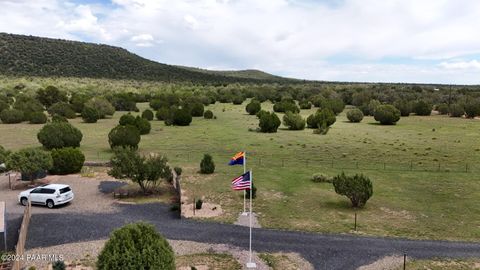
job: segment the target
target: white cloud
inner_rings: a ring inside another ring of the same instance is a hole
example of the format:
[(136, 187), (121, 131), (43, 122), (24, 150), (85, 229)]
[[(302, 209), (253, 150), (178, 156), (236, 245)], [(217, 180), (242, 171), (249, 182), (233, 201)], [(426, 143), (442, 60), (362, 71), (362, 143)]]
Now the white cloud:
[(480, 69), (480, 61), (476, 60), (473, 60), (469, 61), (462, 61), (444, 62), (440, 63), (439, 66), (446, 69), (459, 69), (463, 70), (468, 69)]
[[(213, 66), (217, 67), (256, 68), (280, 74), (303, 78), (316, 79), (407, 81), (443, 82), (446, 78), (456, 82), (480, 82), (480, 76), (472, 76), (478, 69), (478, 62), (468, 56), (480, 54), (480, 37), (477, 33), (480, 28), (480, 1), (474, 0), (345, 0), (332, 3), (307, 0), (244, 0), (240, 1), (198, 0), (112, 0), (113, 5), (93, 4), (77, 4), (55, 0), (21, 1), (0, 1), (0, 8), (3, 12), (0, 21), (0, 31), (27, 34), (75, 39), (84, 39), (125, 47), (141, 55), (163, 62), (201, 67)], [(388, 59), (404, 59), (400, 63)], [(463, 61), (453, 61), (459, 58)]]

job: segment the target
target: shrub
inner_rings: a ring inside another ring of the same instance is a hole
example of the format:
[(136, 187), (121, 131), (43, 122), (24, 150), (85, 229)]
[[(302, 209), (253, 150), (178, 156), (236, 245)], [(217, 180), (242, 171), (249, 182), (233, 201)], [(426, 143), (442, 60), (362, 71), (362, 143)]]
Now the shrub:
[(64, 261), (56, 261), (52, 263), (52, 270), (64, 270), (66, 269), (66, 265), (65, 265)]
[(427, 116), (431, 114), (432, 109), (432, 105), (426, 102), (426, 101), (421, 100), (417, 102), (416, 102), (413, 107), (413, 110), (416, 115), (425, 116)]
[(332, 183), (333, 181), (333, 179), (332, 178), (320, 173), (315, 173), (317, 174), (312, 175), (311, 181), (321, 183)]
[(278, 127), (280, 126), (281, 122), (277, 115), (273, 112), (265, 112), (260, 114), (260, 118), (259, 123), (260, 131), (266, 133), (273, 133), (277, 132)]
[(26, 148), (13, 153), (8, 156), (6, 161), (6, 165), (9, 170), (17, 171), (22, 173), (22, 177), (25, 176), (30, 180), (34, 180), (38, 172), (42, 172), (48, 170), (52, 167), (53, 163), (51, 155), (47, 152), (37, 148)]
[(84, 106), (85, 104), (91, 97), (87, 95), (83, 94), (74, 93), (71, 98), (70, 101), (70, 103), (75, 112), (80, 113), (82, 113), (85, 106)]
[(161, 108), (166, 107), (168, 108), (169, 106), (168, 102), (164, 101), (160, 99), (152, 99), (149, 104), (149, 105), (152, 109), (157, 111)]
[(345, 107), (345, 105), (341, 99), (326, 99), (321, 102), (321, 104), (320, 108), (325, 109), (331, 109), (334, 114), (337, 115), (343, 111)]
[(288, 127), (288, 129), (293, 130), (303, 130), (305, 127), (306, 122), (305, 121), (302, 117), (302, 116), (297, 113), (295, 113), (295, 114), (289, 111), (283, 116), (283, 121), (284, 125)]
[(294, 101), (287, 100), (283, 100), (283, 101), (275, 103), (273, 107), (274, 112), (280, 112), (284, 113), (288, 111), (295, 113), (299, 113), (300, 111), (299, 107), (296, 105)]
[(65, 93), (61, 91), (57, 88), (54, 86), (48, 86), (44, 89), (41, 89), (37, 91), (37, 98), (45, 107), (49, 107), (56, 103), (61, 102), (67, 102), (68, 99)]
[(135, 115), (134, 117), (131, 113), (127, 113), (127, 114), (122, 115), (119, 120), (119, 124), (123, 126), (130, 125), (135, 125)]
[[(252, 183), (252, 189), (251, 191), (252, 195), (252, 199), (255, 199), (256, 198), (256, 194), (257, 190), (256, 186)], [(250, 189), (247, 189), (245, 194), (247, 199), (250, 199)]]
[(188, 126), (192, 121), (192, 117), (190, 113), (187, 109), (178, 109), (180, 110), (176, 110), (172, 113), (173, 115), (173, 123), (174, 125), (183, 126)]
[(37, 137), (39, 141), (45, 148), (50, 149), (68, 147), (79, 147), (83, 136), (80, 130), (75, 127), (67, 122), (51, 122), (42, 127), (42, 129), (38, 132)]
[(134, 124), (135, 126), (139, 131), (141, 135), (149, 134), (151, 130), (151, 126), (150, 122), (146, 119), (139, 116), (137, 116), (134, 120)]
[(460, 104), (452, 104), (449, 109), (450, 115), (452, 117), (461, 117), (465, 114), (465, 110), (463, 106)]
[(154, 117), (154, 116), (153, 112), (149, 109), (147, 109), (143, 111), (142, 114), (142, 118), (149, 120), (147, 121), (152, 121)]
[(69, 119), (73, 119), (76, 118), (76, 114), (71, 105), (65, 102), (59, 102), (54, 104), (48, 108), (48, 113), (51, 115), (58, 115), (63, 116)]
[(163, 121), (170, 117), (170, 111), (168, 107), (161, 107), (156, 113), (156, 118), (161, 121)]
[(206, 110), (204, 113), (204, 118), (207, 119), (212, 119), (214, 116), (212, 111), (210, 110)]
[(232, 103), (235, 105), (241, 105), (245, 99), (243, 96), (239, 95), (235, 96), (232, 99)]
[(6, 102), (2, 100), (0, 100), (0, 112), (2, 112), (2, 111), (10, 108), (10, 105)]
[(311, 109), (312, 105), (313, 104), (309, 101), (307, 100), (303, 100), (299, 102), (299, 105), (300, 109)]
[(366, 203), (373, 193), (373, 187), (370, 179), (362, 174), (356, 174), (353, 176), (347, 176), (343, 173), (338, 175), (333, 178), (333, 185), (337, 194), (347, 196), (350, 200), (352, 204), (352, 207), (358, 207), (362, 208)]
[(395, 107), (400, 111), (400, 115), (403, 117), (408, 117), (413, 110), (413, 107), (411, 102), (403, 100), (397, 100), (394, 104)]
[(266, 115), (270, 113), (264, 110), (260, 110), (256, 115), (258, 119), (262, 119), (260, 118), (264, 115)]
[(30, 116), (30, 121), (28, 121), (32, 124), (42, 124), (46, 123), (48, 119), (44, 112), (33, 112)]
[(195, 209), (199, 210), (200, 209), (201, 209), (203, 204), (203, 200), (201, 199), (197, 199), (195, 203)]
[(0, 164), (5, 163), (6, 160), (9, 155), (10, 155), (10, 151), (6, 150), (3, 146), (0, 145)]
[(99, 114), (97, 110), (95, 108), (87, 106), (84, 106), (82, 112), (81, 111), (83, 121), (87, 123), (95, 123), (97, 122), (99, 118)]
[(8, 124), (20, 123), (21, 122), (24, 120), (24, 112), (16, 109), (5, 109), (7, 110), (3, 110), (0, 114), (0, 118), (3, 123)]
[(53, 174), (57, 174), (62, 175), (76, 173), (80, 172), (83, 166), (85, 159), (84, 154), (77, 148), (65, 147), (67, 148), (54, 149), (50, 152), (53, 160), (53, 165), (50, 171)]
[(199, 117), (203, 116), (204, 112), (204, 105), (201, 103), (195, 103), (191, 106), (190, 110), (191, 116), (195, 117)]
[(108, 138), (110, 146), (113, 150), (115, 147), (130, 148), (137, 149), (141, 138), (139, 130), (135, 126), (129, 125), (126, 126), (118, 125), (109, 132)]
[(348, 111), (346, 115), (349, 121), (355, 123), (361, 122), (362, 121), (364, 116), (361, 110), (357, 109), (352, 109)]
[(99, 254), (96, 266), (98, 270), (125, 269), (152, 269), (175, 270), (175, 257), (172, 249), (166, 239), (158, 233), (154, 226), (146, 223), (135, 223), (126, 225), (120, 229), (116, 229), (111, 235), (110, 239), (106, 243), (103, 249)]
[(174, 167), (174, 170), (177, 176), (180, 176), (182, 173), (182, 168), (180, 167)]
[(307, 118), (307, 124), (309, 128), (319, 128), (320, 126), (319, 124), (323, 123), (325, 120), (325, 125), (328, 127), (332, 125), (336, 122), (336, 118), (335, 114), (329, 109), (328, 108), (324, 109), (318, 109), (316, 113), (312, 114), (308, 117)]
[(449, 113), (449, 108), (448, 104), (444, 103), (440, 104), (439, 103), (436, 107), (436, 110), (440, 113), (438, 114), (444, 115)]
[(391, 105), (379, 105), (375, 111), (374, 118), (375, 120), (380, 122), (380, 124), (385, 125), (390, 125), (394, 124), (399, 121), (400, 117), (400, 112), (398, 109)]
[(99, 97), (95, 97), (86, 102), (85, 105), (86, 106), (94, 108), (98, 111), (99, 115), (99, 119), (103, 119), (107, 116), (111, 116), (115, 113), (115, 109), (111, 103), (107, 100), (104, 98)]
[(62, 116), (58, 115), (53, 115), (51, 119), (51, 122), (61, 122), (68, 123), (68, 119)]
[(131, 92), (129, 93), (120, 93), (109, 97), (109, 100), (116, 111), (133, 111), (138, 112), (139, 110), (136, 105), (135, 96)]
[(210, 174), (214, 173), (215, 169), (215, 164), (214, 164), (212, 156), (208, 154), (204, 154), (204, 156), (200, 164), (200, 173), (205, 174)]
[(255, 100), (251, 100), (251, 102), (246, 105), (246, 112), (250, 114), (251, 115), (256, 115), (261, 109), (261, 103), (259, 101)]
[(44, 108), (42, 104), (37, 100), (26, 96), (20, 95), (16, 97), (16, 100), (13, 106), (13, 108), (21, 111), (24, 113), (23, 118), (23, 120), (30, 120), (30, 115), (34, 112), (43, 112)]
[(466, 103), (464, 107), (465, 111), (465, 114), (467, 118), (475, 118), (475, 117), (480, 115), (480, 102), (475, 100), (474, 101), (470, 101)]
[(149, 187), (154, 187), (160, 178), (170, 181), (172, 178), (172, 173), (170, 168), (167, 163), (168, 161), (166, 157), (158, 155), (141, 156), (135, 149), (118, 147), (114, 149), (114, 154), (110, 160), (112, 167), (108, 174), (116, 178), (128, 178), (133, 182), (138, 184), (145, 195)]

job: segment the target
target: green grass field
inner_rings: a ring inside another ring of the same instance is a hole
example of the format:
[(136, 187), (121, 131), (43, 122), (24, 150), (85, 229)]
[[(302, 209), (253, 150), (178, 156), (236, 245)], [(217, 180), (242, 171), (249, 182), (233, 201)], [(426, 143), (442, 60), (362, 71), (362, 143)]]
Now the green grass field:
[[(354, 210), (349, 207), (349, 200), (334, 193), (332, 184), (310, 182), (311, 174), (322, 173), (333, 176), (339, 173), (363, 173), (372, 179), (374, 186), (374, 194), (364, 209), (358, 210), (358, 234), (406, 237), (412, 238), (480, 241), (480, 210), (478, 206), (480, 191), (480, 120), (455, 119), (444, 116), (414, 117), (402, 118), (396, 126), (379, 126), (370, 116), (357, 124), (346, 122), (345, 113), (340, 114), (327, 135), (315, 135), (309, 128), (302, 131), (291, 131), (281, 128), (278, 133), (266, 134), (248, 131), (259, 126), (256, 117), (247, 115), (244, 110), (245, 105), (217, 104), (208, 107), (219, 118), (213, 121), (195, 117), (190, 127), (169, 127), (158, 121), (152, 121), (152, 133), (143, 137), (139, 147), (142, 152), (156, 152), (166, 154), (173, 166), (180, 166), (184, 168), (183, 186), (189, 198), (205, 196), (205, 202), (220, 203), (226, 214), (214, 220), (232, 223), (242, 209), (242, 193), (230, 191), (230, 180), (244, 171), (241, 166), (226, 166), (228, 160), (238, 151), (247, 150), (247, 167), (253, 170), (255, 184), (258, 188), (258, 195), (253, 208), (259, 214), (261, 226), (275, 228), (341, 233), (353, 233)], [(84, 134), (81, 148), (89, 160), (107, 160), (111, 155), (106, 134), (117, 124), (122, 113), (116, 113), (112, 119), (101, 120), (95, 124), (84, 124), (80, 117), (72, 121)], [(41, 125), (20, 124), (10, 125), (0, 124), (0, 145), (13, 150), (29, 146), (39, 146), (36, 135)], [(212, 154), (217, 168), (215, 174), (204, 176), (197, 173), (203, 152)], [(313, 110), (301, 112), (305, 116), (312, 114)], [(270, 109), (272, 104), (264, 103), (263, 108)], [(142, 111), (148, 104), (138, 104)]]

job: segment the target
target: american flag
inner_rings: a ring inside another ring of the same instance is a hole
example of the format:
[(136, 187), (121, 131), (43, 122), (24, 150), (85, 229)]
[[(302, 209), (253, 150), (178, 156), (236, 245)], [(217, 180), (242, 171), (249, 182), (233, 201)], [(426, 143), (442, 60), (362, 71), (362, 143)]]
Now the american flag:
[(249, 171), (232, 180), (232, 189), (235, 190), (249, 190), (251, 186), (252, 181), (251, 183), (250, 171)]

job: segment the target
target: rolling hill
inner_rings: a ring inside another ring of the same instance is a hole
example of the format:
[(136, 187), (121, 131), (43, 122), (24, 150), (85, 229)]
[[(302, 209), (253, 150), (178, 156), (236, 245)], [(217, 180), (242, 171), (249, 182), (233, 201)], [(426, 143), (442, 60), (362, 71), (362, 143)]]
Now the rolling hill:
[(0, 74), (16, 76), (67, 77), (77, 77), (146, 80), (169, 82), (189, 82), (203, 84), (222, 84), (240, 82), (292, 82), (296, 80), (279, 77), (257, 70), (227, 71), (215, 71), (163, 64), (143, 58), (122, 48), (107, 45), (81, 42), (4, 33), (0, 33)]

